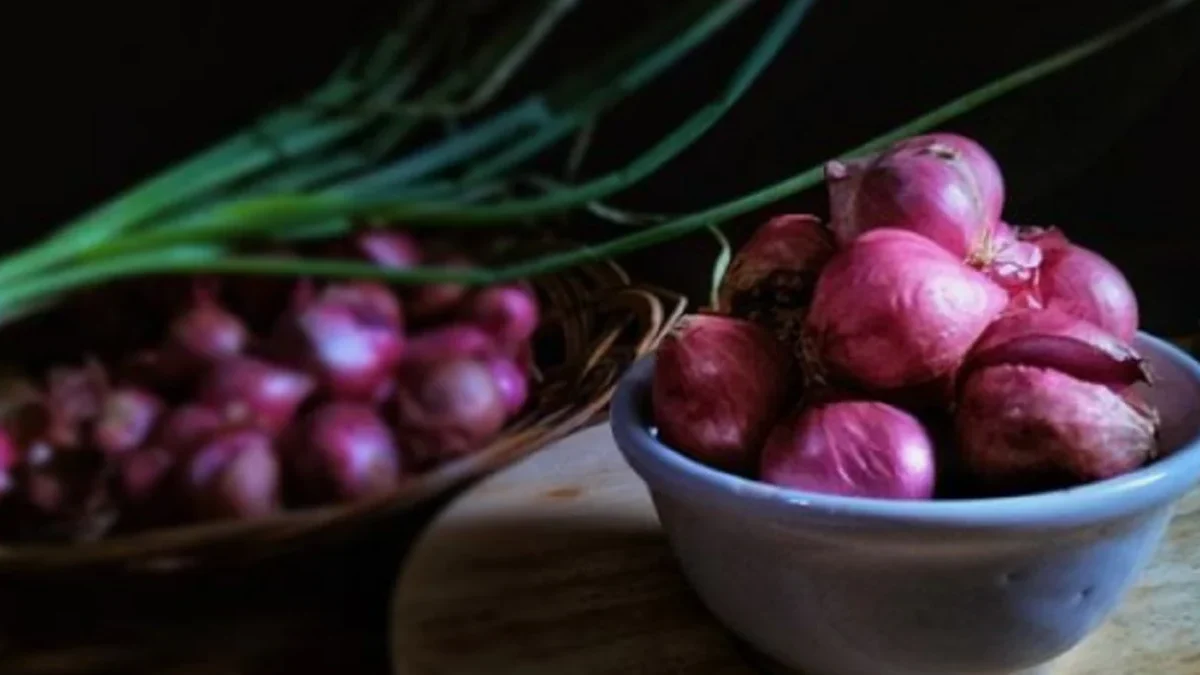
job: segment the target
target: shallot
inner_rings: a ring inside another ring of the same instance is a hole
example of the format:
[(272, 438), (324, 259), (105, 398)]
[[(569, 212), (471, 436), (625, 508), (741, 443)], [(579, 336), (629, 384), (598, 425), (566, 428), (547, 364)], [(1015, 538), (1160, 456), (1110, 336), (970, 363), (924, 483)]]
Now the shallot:
[(679, 451), (701, 462), (730, 471), (747, 472), (755, 466), (764, 440), (786, 402), (793, 382), (793, 363), (788, 349), (763, 327), (747, 320), (724, 316), (699, 314), (683, 318), (657, 349), (651, 396), (653, 419), (662, 440)]
[(397, 414), (397, 436), (406, 454), (419, 464), (428, 464), (459, 457), (478, 449), (500, 431), (506, 419), (506, 403), (502, 392), (486, 363), (472, 358), (455, 358), (437, 362), (418, 364), (403, 368), (396, 396)]
[(766, 482), (786, 487), (845, 496), (902, 499), (929, 499), (933, 495), (935, 479), (934, 443), (921, 423), (910, 414), (887, 404), (870, 401), (846, 400), (808, 407), (791, 415), (777, 426), (768, 437), (761, 461), (760, 476)]
[(316, 384), (312, 377), (304, 373), (251, 357), (239, 356), (222, 361), (214, 369), (200, 389), (199, 402), (215, 408), (225, 419), (256, 426), (271, 433), (279, 433), (292, 419), (300, 405), (315, 391)]
[(800, 330), (819, 273), (836, 250), (832, 233), (815, 216), (790, 214), (774, 217), (760, 227), (740, 249), (728, 268), (718, 290), (718, 311), (764, 324), (781, 339), (793, 344), (799, 337)]
[(312, 375), (318, 379), (322, 388), (333, 397), (358, 400), (377, 400), (387, 393), (394, 369), (399, 362), (404, 348), (402, 311), (398, 300), (386, 286), (366, 282), (330, 285), (315, 299), (284, 320), (276, 336), (276, 345), (285, 357), (302, 363)]
[(263, 432), (251, 429), (241, 429), (219, 434), (197, 448), (188, 458), (183, 468), (183, 490), (194, 516), (200, 519), (253, 518), (268, 515), (280, 508), (280, 467), (269, 437)]
[(1059, 230), (1034, 228), (1024, 231), (1023, 239), (1038, 246), (1043, 258), (1037, 284), (1042, 303), (1049, 306), (1055, 306), (1101, 327), (1125, 341), (1132, 341), (1138, 329), (1139, 313), (1136, 297), (1128, 281), (1118, 268), (1095, 252), (1070, 242)]
[(956, 417), (957, 443), (964, 466), (979, 482), (1005, 489), (1020, 489), (1027, 486), (1056, 483), (1065, 480), (1081, 482), (1110, 478), (1139, 467), (1156, 453), (1157, 415), (1133, 398), (1121, 395), (1103, 384), (1093, 383), (1051, 368), (1004, 364), (983, 368), (967, 378), (959, 396)]
[(515, 414), (523, 408), (528, 398), (528, 382), (525, 374), (513, 360), (504, 356), (494, 356), (487, 360), (488, 367), (504, 401), (506, 410), (509, 415)]
[(830, 200), (833, 229), (842, 245), (846, 245), (865, 232), (882, 227), (904, 229), (926, 236), (960, 259), (986, 258), (1003, 207), (1004, 187), (1001, 173), (994, 159), (978, 143), (958, 135), (941, 133), (914, 137), (900, 141), (876, 155), (846, 162), (832, 161), (825, 168)]
[(863, 234), (829, 262), (817, 284), (806, 325), (805, 342), (816, 363), (812, 366), (827, 377), (868, 392), (918, 406), (931, 402), (941, 402), (948, 393), (956, 372), (975, 340), (1005, 308), (1009, 298), (1001, 287), (930, 240), (912, 232), (885, 228)]
[(462, 311), (463, 319), (480, 327), (492, 337), (498, 346), (506, 352), (510, 352), (532, 336), (538, 325), (539, 313), (537, 301), (529, 290), (522, 286), (492, 286), (479, 292), (466, 303)]
[(297, 430), (285, 452), (285, 462), (305, 497), (317, 501), (334, 500), (346, 502), (372, 498), (392, 492), (399, 483), (401, 465), (396, 445), (390, 429), (371, 407), (356, 403), (333, 402), (314, 410)]
[(1152, 457), (1156, 450), (1157, 413), (1143, 402), (1134, 386), (1148, 381), (1148, 374), (1138, 354), (1117, 337), (1092, 324), (1052, 308), (1028, 310), (1003, 317), (985, 332), (967, 360), (956, 412), (957, 447), (966, 467), (980, 482), (1019, 487), (1021, 483), (1060, 480), (1088, 481), (1108, 478), (1136, 468)]
[(163, 358), (169, 361), (178, 370), (192, 370), (198, 367), (207, 366), (224, 358), (241, 353), (245, 347), (249, 338), (248, 330), (237, 317), (219, 305), (213, 294), (205, 289), (198, 289), (191, 308), (173, 320), (168, 330), (168, 339), (163, 351)]

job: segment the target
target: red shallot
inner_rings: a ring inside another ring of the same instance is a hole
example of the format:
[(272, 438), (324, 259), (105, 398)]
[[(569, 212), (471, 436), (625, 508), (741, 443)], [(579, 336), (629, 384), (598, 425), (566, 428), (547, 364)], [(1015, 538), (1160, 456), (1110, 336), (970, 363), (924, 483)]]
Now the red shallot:
[(834, 235), (815, 216), (790, 214), (774, 217), (760, 227), (740, 249), (728, 268), (718, 290), (718, 311), (762, 323), (785, 342), (795, 343), (799, 336), (804, 314), (810, 303), (814, 285), (821, 270), (835, 251)]
[(356, 403), (333, 402), (314, 410), (290, 439), (284, 455), (284, 461), (305, 497), (319, 502), (330, 500), (345, 502), (367, 499), (392, 492), (399, 483), (401, 465), (395, 442), (390, 429), (371, 407)]
[(503, 394), (486, 363), (479, 360), (461, 357), (442, 361), (414, 365), (403, 369), (396, 394), (397, 414), (397, 437), (408, 457), (423, 465), (462, 456), (478, 449), (500, 431), (506, 419), (506, 407)]
[(276, 341), (281, 353), (300, 362), (319, 380), (321, 387), (333, 397), (358, 400), (378, 400), (387, 393), (394, 369), (399, 362), (404, 348), (402, 311), (398, 299), (385, 285), (364, 282), (330, 285), (314, 300), (299, 308), (294, 315), (286, 318), (277, 334)]
[(866, 231), (882, 227), (905, 229), (926, 236), (962, 260), (986, 256), (1004, 202), (1004, 183), (996, 161), (977, 143), (959, 135), (940, 133), (904, 139), (876, 155), (846, 162), (834, 161), (827, 163), (825, 170), (830, 199), (832, 227), (844, 246)]
[(462, 313), (463, 319), (479, 326), (491, 336), (499, 347), (506, 352), (511, 352), (520, 344), (529, 339), (537, 328), (539, 317), (538, 304), (531, 291), (523, 287), (514, 285), (492, 287), (481, 290), (464, 305)]
[(1051, 368), (1004, 364), (983, 368), (967, 377), (957, 401), (956, 427), (958, 451), (966, 469), (978, 482), (1007, 490), (1066, 481), (1081, 482), (1110, 478), (1138, 468), (1156, 453), (1157, 414), (1131, 397), (1125, 397), (1108, 387)]
[(172, 360), (182, 369), (206, 366), (222, 359), (242, 352), (250, 335), (240, 319), (219, 305), (213, 294), (206, 289), (197, 289), (192, 307), (175, 319), (169, 327), (167, 343), (163, 350), (164, 358)]
[(831, 260), (818, 280), (806, 327), (807, 352), (815, 359), (814, 369), (827, 377), (868, 392), (915, 405), (940, 401), (948, 394), (956, 372), (974, 342), (1007, 305), (1007, 294), (995, 283), (925, 237), (905, 230), (877, 229), (860, 237)]
[(1053, 307), (1017, 312), (1001, 317), (981, 337), (964, 366), (955, 417), (958, 451), (965, 467), (979, 482), (1009, 489), (1045, 483), (1098, 480), (1124, 473), (1140, 466), (1156, 453), (1157, 413), (1144, 402), (1134, 385), (1148, 382), (1148, 373), (1137, 352), (1117, 337), (1092, 324)]
[(511, 415), (515, 414), (523, 408), (528, 397), (528, 385), (526, 375), (512, 359), (502, 356), (495, 356), (487, 360), (487, 364), (503, 399), (507, 413)]
[(729, 471), (748, 472), (756, 465), (764, 440), (786, 402), (792, 383), (793, 365), (789, 350), (763, 327), (750, 321), (726, 316), (699, 314), (683, 318), (657, 349), (651, 396), (653, 421), (663, 442), (698, 461)]
[(1132, 341), (1138, 329), (1139, 313), (1136, 297), (1128, 281), (1121, 271), (1099, 254), (1068, 241), (1058, 229), (1027, 229), (1022, 238), (1037, 245), (1041, 249), (1043, 260), (1039, 274), (1038, 289), (1043, 304), (1058, 307), (1069, 313), (1091, 322), (1126, 341)]
[(768, 438), (761, 461), (761, 477), (766, 482), (786, 487), (845, 496), (902, 499), (928, 499), (933, 496), (935, 477), (934, 443), (921, 423), (910, 414), (880, 402), (848, 400), (807, 407), (777, 425)]
[(198, 448), (189, 456), (183, 471), (184, 491), (194, 516), (200, 519), (253, 518), (268, 515), (280, 508), (280, 468), (269, 437), (263, 432), (251, 429), (242, 429), (219, 434)]
[(201, 388), (199, 402), (216, 408), (226, 420), (258, 427), (270, 433), (278, 433), (286, 427), (299, 407), (314, 391), (316, 386), (314, 380), (306, 374), (251, 357), (239, 356), (219, 362)]

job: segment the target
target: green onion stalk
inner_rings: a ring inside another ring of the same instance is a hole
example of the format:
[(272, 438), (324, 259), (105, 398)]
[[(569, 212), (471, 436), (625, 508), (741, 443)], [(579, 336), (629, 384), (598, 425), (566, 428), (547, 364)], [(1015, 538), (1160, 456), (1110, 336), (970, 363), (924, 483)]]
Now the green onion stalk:
[[(628, 253), (718, 225), (822, 183), (824, 161), (755, 192), (671, 218), (631, 216), (603, 204), (603, 200), (649, 177), (702, 137), (733, 107), (795, 34), (815, 0), (784, 1), (720, 91), (664, 137), (615, 171), (577, 183), (530, 176), (527, 163), (574, 138), (573, 165), (596, 120), (619, 102), (643, 88), (741, 16), (750, 1), (683, 1), (602, 59), (489, 113), (511, 78), (576, 4), (573, 0), (529, 0), (518, 4), (509, 21), (446, 73), (435, 72), (453, 51), (460, 15), (426, 0), (412, 3), (405, 16), (369, 53), (352, 55), (313, 93), (69, 222), (38, 243), (0, 260), (0, 322), (39, 310), (68, 293), (123, 278), (162, 274), (296, 275), (372, 279), (401, 284), (452, 282), (480, 285), (529, 278)], [(559, 216), (583, 208), (633, 229), (601, 243), (475, 269), (421, 266), (397, 271), (351, 260), (247, 254), (246, 242), (338, 236), (358, 223), (402, 222), (405, 227), (442, 229), (489, 228)], [(841, 154), (861, 155), (927, 130), (1084, 60), (1190, 4), (1192, 0), (1169, 0), (1078, 44), (967, 93)], [(542, 190), (535, 197), (506, 197), (522, 181)], [(439, 124), (453, 129), (441, 139), (414, 144)]]

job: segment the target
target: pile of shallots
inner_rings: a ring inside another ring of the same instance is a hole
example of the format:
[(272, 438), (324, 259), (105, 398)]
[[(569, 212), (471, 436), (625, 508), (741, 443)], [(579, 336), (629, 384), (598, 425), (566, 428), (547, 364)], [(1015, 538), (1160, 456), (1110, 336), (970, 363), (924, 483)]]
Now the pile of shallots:
[(979, 144), (955, 134), (935, 134), (902, 140), (874, 156), (825, 166), (831, 209), (830, 226), (806, 215), (782, 215), (764, 224), (740, 250), (721, 284), (716, 311), (688, 316), (658, 349), (652, 392), (653, 422), (663, 442), (710, 466), (786, 487), (847, 496), (900, 499), (1020, 494), (1106, 479), (1134, 470), (1155, 457), (1159, 418), (1141, 396), (1150, 376), (1132, 343), (1139, 323), (1135, 296), (1121, 272), (1099, 255), (1070, 241), (1058, 228), (1014, 227), (1000, 219), (1005, 187), (997, 164)]
[[(0, 526), (5, 539), (91, 539), (108, 533), (208, 520), (257, 518), (286, 508), (384, 498), (409, 477), (484, 447), (526, 405), (531, 375), (531, 340), (540, 316), (535, 294), (524, 284), (471, 288), (451, 283), (393, 288), (376, 282), (269, 277), (219, 277), (139, 281), (131, 288), (90, 294), (69, 310), (87, 350), (74, 365), (54, 365), (28, 376), (7, 378), (0, 393)], [(470, 264), (462, 255), (435, 256), (406, 233), (367, 229), (322, 250), (399, 269), (425, 261)], [(145, 317), (161, 310), (164, 319), (147, 333)], [(42, 328), (39, 334), (49, 341), (65, 331)]]

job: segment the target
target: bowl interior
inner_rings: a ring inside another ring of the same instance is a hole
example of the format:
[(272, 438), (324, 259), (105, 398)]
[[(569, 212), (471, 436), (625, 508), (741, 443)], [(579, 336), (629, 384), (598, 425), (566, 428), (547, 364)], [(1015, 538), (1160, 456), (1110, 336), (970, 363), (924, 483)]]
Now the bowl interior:
[(1154, 386), (1145, 388), (1145, 397), (1158, 409), (1162, 419), (1161, 457), (1139, 470), (1112, 479), (1056, 490), (1020, 496), (916, 501), (845, 497), (777, 487), (710, 468), (660, 443), (654, 435), (647, 404), (654, 356), (645, 357), (626, 373), (612, 405), (613, 434), (627, 460), (653, 490), (668, 491), (677, 497), (716, 508), (754, 511), (757, 517), (774, 514), (784, 518), (801, 514), (843, 519), (853, 515), (861, 522), (874, 521), (911, 526), (961, 525), (1006, 527), (1074, 526), (1113, 518), (1178, 499), (1200, 481), (1200, 364), (1169, 342), (1141, 333), (1135, 343), (1155, 373)]

